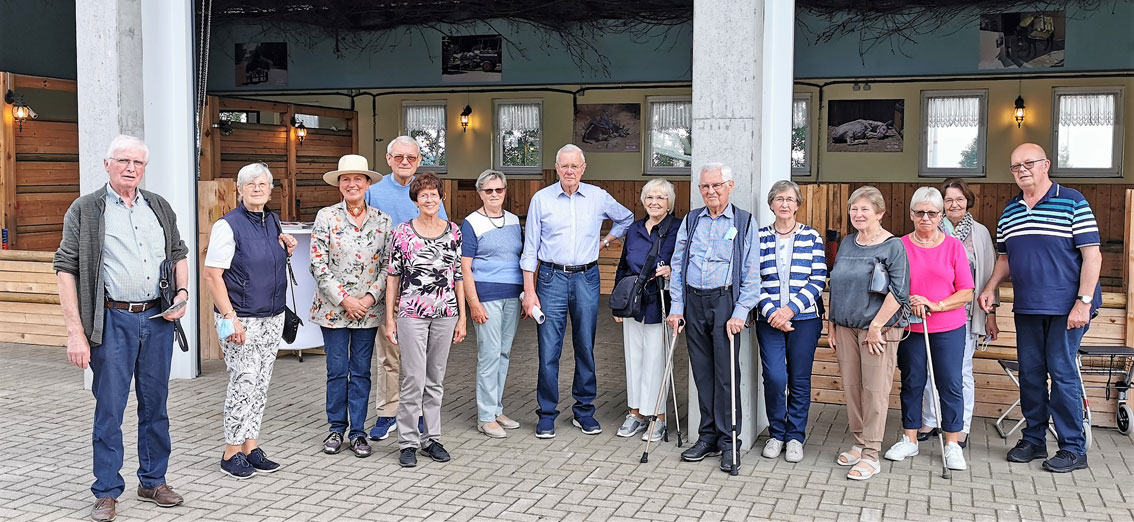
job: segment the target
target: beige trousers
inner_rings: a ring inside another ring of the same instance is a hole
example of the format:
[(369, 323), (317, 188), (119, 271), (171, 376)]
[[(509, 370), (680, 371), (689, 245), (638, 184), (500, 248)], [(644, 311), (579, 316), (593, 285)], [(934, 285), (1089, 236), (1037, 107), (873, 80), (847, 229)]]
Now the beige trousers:
[(395, 417), (399, 404), (399, 387), (400, 351), (398, 345), (390, 343), (386, 336), (386, 329), (383, 324), (378, 330), (375, 353), (377, 368), (373, 378), (376, 385), (375, 398), (378, 417)]
[(893, 328), (882, 335), (887, 342), (882, 355), (872, 355), (867, 347), (862, 345), (868, 335), (866, 330), (835, 326), (836, 351), (847, 406), (849, 427), (856, 445), (863, 448), (862, 454), (863, 458), (878, 460), (885, 428), (897, 357), (898, 341), (903, 334), (903, 329)]

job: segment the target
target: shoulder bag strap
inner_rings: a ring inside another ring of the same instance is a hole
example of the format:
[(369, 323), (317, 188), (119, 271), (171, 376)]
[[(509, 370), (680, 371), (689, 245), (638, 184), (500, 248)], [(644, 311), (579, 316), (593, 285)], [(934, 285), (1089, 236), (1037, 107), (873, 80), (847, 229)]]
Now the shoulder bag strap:
[[(291, 255), (287, 253), (286, 258), (286, 264), (288, 276), (288, 284), (292, 300), (292, 307), (297, 306), (297, 302), (294, 293), (297, 283), (292, 266), (290, 262)], [(282, 234), (282, 224), (277, 214), (266, 210), (267, 212), (271, 212), (273, 219), (277, 226), (278, 231)], [(286, 254), (286, 247), (280, 247), (284, 249)]]

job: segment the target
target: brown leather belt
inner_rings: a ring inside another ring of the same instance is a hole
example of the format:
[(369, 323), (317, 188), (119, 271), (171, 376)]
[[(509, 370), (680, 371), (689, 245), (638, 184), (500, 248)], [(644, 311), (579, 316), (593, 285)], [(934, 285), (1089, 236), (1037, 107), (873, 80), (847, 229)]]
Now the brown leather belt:
[(105, 302), (105, 307), (109, 309), (125, 310), (132, 313), (139, 313), (150, 309), (156, 307), (160, 304), (160, 299), (154, 299), (150, 301), (138, 303), (123, 302), (106, 299)]

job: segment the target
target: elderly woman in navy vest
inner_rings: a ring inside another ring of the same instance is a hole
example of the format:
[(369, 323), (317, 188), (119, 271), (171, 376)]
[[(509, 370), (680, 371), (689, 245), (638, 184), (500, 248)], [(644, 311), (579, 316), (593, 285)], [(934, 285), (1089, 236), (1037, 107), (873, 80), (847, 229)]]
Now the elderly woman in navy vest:
[(775, 216), (774, 224), (759, 229), (760, 274), (761, 278), (760, 301), (756, 308), (758, 317), (756, 328), (762, 368), (766, 411), (769, 423), (769, 436), (762, 454), (766, 458), (777, 458), (785, 448), (787, 462), (800, 462), (803, 458), (803, 445), (810, 402), (812, 362), (823, 324), (820, 316), (821, 294), (826, 284), (827, 273), (824, 246), (820, 232), (795, 220), (802, 197), (798, 185), (792, 181), (782, 180), (773, 184), (768, 195), (768, 204)]
[(226, 445), (221, 462), (223, 472), (240, 480), (258, 473), (276, 472), (280, 465), (268, 459), (257, 443), (269, 385), (283, 326), (286, 280), (286, 261), (296, 246), (296, 238), (282, 232), (277, 216), (265, 207), (270, 198), (273, 176), (263, 163), (254, 163), (240, 169), (236, 182), (239, 205), (213, 225), (202, 276), (215, 304), (214, 314), (220, 342), (230, 378), (224, 408), (224, 432)]
[[(623, 324), (623, 330), (628, 406), (630, 410), (617, 433), (618, 437), (630, 437), (643, 432), (642, 440), (661, 441), (665, 431), (664, 403), (658, 405), (659, 389), (663, 385), (667, 350), (666, 336), (663, 324), (660, 277), (668, 277), (670, 273), (669, 263), (674, 251), (681, 219), (671, 216), (675, 197), (673, 185), (664, 179), (653, 179), (643, 187), (640, 198), (647, 211), (647, 216), (632, 223), (628, 230), (622, 254), (615, 276), (615, 282), (627, 277), (638, 277), (644, 269), (652, 272), (643, 290), (641, 309), (637, 317), (627, 318), (614, 317), (615, 321)], [(649, 427), (644, 416), (658, 416), (652, 433), (644, 433)], [(653, 243), (660, 241), (659, 249), (653, 257), (649, 256)]]

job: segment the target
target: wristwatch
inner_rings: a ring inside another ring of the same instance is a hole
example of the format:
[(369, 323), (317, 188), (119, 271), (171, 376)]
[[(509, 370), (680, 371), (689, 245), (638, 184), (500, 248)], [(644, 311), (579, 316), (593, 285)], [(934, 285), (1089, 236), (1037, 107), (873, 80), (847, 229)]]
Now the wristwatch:
[(603, 237), (602, 242), (606, 248), (609, 248), (611, 244), (610, 241), (604, 238)]
[(1090, 305), (1093, 299), (1093, 296), (1087, 295), (1081, 295), (1077, 296), (1076, 300), (1088, 305)]

